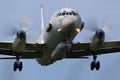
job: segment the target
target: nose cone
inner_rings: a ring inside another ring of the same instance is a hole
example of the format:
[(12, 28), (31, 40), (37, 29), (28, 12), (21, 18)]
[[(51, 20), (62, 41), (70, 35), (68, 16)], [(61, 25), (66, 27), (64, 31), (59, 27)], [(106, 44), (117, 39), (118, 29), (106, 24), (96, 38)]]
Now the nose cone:
[(21, 38), (25, 38), (26, 34), (23, 30), (19, 30), (17, 33), (17, 36)]
[(97, 31), (98, 36), (99, 35), (103, 35), (104, 33), (105, 32), (101, 29)]
[(62, 23), (62, 29), (66, 31), (70, 31), (68, 30), (71, 29), (76, 25), (76, 19), (71, 17), (67, 18), (65, 18)]
[(97, 34), (99, 38), (100, 38), (104, 37), (105, 33), (102, 29), (99, 29), (96, 34)]
[(75, 24), (75, 19), (73, 18), (67, 18), (69, 19), (64, 19), (63, 24), (63, 26), (67, 27), (71, 26)]

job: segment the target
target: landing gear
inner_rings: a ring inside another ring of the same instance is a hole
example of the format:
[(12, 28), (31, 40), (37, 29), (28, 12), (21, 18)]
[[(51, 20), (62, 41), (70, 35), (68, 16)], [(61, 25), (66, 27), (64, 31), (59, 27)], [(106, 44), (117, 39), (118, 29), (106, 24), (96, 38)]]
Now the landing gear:
[(70, 42), (68, 40), (66, 46), (65, 51), (66, 55), (69, 55), (72, 51), (72, 46)]
[(18, 68), (20, 72), (21, 70), (22, 72), (23, 64), (22, 62), (19, 62), (19, 58), (20, 57), (16, 56), (16, 62), (14, 62), (13, 69), (15, 72)]
[(93, 60), (90, 65), (91, 70), (93, 71), (95, 67), (97, 71), (98, 70), (100, 69), (100, 62), (95, 60), (97, 59), (97, 55), (93, 55)]
[(22, 64), (23, 66), (22, 62), (14, 62), (13, 69), (15, 71), (16, 71), (18, 67), (19, 71), (22, 71)]
[(91, 67), (92, 72), (94, 69), (95, 67), (97, 71), (98, 70), (100, 69), (100, 62), (98, 61), (96, 62), (92, 61), (90, 65)]

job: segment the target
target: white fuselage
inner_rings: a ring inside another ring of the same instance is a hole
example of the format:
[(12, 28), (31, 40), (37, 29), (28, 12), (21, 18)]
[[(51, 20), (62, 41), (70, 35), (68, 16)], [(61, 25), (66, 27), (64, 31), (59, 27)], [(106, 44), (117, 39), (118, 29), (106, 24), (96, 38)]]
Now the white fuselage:
[[(65, 52), (63, 51), (62, 51), (65, 46), (68, 40), (70, 43), (75, 37), (77, 34), (77, 33), (81, 31), (83, 26), (83, 23), (79, 15), (75, 10), (68, 8), (64, 8), (60, 10), (55, 13), (51, 18), (51, 20), (50, 20), (48, 25), (44, 31), (41, 35), (38, 41), (38, 43), (45, 43), (47, 47), (47, 48), (44, 53), (45, 53), (42, 58), (37, 59), (38, 63), (42, 64), (43, 65), (47, 65), (51, 63), (51, 61), (50, 63), (52, 53), (60, 53), (58, 54), (62, 53), (61, 54)], [(61, 46), (56, 46), (59, 45)], [(60, 47), (62, 46), (62, 48)], [(59, 44), (60, 43), (62, 44)]]

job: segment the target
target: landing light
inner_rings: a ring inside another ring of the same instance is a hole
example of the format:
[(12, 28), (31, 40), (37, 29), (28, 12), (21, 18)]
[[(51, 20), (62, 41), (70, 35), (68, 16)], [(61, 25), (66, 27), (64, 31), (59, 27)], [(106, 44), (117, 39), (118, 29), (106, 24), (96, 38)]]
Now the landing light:
[(43, 45), (45, 42), (45, 41), (41, 39), (40, 41)]
[(79, 34), (80, 30), (79, 27), (78, 29), (77, 27), (76, 30)]
[(63, 29), (59, 28), (58, 31), (59, 32)]

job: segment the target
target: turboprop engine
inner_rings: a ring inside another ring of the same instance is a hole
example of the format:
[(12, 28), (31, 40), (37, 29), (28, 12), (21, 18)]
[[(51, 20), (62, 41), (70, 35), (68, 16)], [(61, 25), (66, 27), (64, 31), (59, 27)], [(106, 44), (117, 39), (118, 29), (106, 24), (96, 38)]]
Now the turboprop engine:
[(91, 46), (91, 50), (95, 52), (99, 50), (100, 48), (104, 46), (105, 34), (105, 33), (102, 29), (98, 29), (100, 30), (97, 30), (94, 36), (93, 35)]

